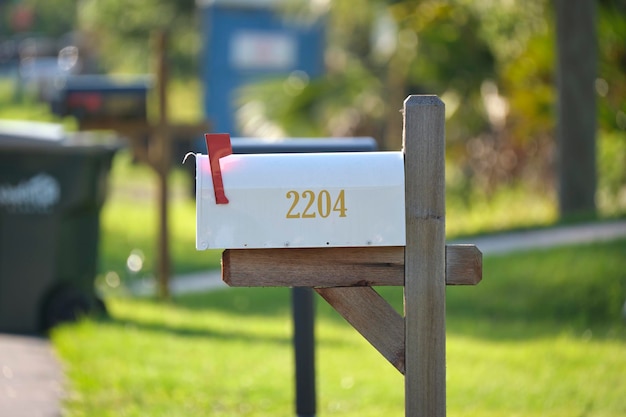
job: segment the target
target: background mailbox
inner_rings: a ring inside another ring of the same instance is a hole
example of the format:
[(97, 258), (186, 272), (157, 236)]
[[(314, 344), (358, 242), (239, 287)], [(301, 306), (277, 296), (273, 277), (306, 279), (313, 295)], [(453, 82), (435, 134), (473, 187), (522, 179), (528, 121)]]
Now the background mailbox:
[(129, 78), (114, 78), (109, 76), (93, 75), (68, 76), (57, 88), (52, 97), (51, 106), (53, 113), (59, 116), (75, 116), (80, 123), (90, 122), (115, 125), (113, 124), (121, 122), (147, 122), (147, 98), (151, 85), (149, 77), (145, 76)]
[(347, 152), (337, 153), (275, 154), (229, 155), (218, 159), (226, 202), (221, 204), (216, 195), (211, 167), (210, 155), (196, 155), (197, 248), (201, 250), (212, 248), (344, 247), (357, 246), (403, 246), (405, 241), (404, 190), (404, 165), (402, 152)]

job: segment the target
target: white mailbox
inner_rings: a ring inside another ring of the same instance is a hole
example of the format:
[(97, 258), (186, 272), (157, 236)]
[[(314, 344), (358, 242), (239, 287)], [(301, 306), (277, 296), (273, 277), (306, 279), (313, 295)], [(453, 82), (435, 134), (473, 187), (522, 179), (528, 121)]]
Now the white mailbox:
[(402, 152), (361, 152), (233, 155), (228, 134), (207, 135), (208, 155), (196, 155), (196, 186), (197, 222), (196, 247), (200, 250), (216, 248), (228, 249), (245, 248), (390, 246), (405, 246), (404, 162)]

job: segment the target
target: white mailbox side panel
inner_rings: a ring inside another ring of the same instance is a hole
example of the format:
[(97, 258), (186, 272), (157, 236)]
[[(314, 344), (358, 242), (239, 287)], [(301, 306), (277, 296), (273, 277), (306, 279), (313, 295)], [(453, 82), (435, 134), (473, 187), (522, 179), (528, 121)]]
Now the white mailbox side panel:
[(343, 153), (261, 154), (246, 155), (232, 154), (219, 160), (227, 204), (216, 204), (209, 158), (205, 155), (197, 155), (197, 202), (197, 226), (196, 245), (199, 250), (214, 248), (230, 249), (245, 248), (386, 246), (405, 246), (404, 162), (402, 152), (348, 152)]

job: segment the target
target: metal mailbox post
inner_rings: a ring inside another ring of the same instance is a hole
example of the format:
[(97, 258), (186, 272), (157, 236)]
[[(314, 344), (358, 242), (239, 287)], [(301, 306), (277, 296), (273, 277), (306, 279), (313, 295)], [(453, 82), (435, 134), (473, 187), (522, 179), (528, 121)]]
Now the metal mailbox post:
[[(413, 417), (442, 417), (446, 415), (445, 285), (475, 285), (482, 279), (482, 256), (474, 245), (445, 245), (444, 104), (436, 96), (410, 96), (404, 103), (403, 151), (397, 155), (393, 153), (377, 155), (345, 155), (337, 157), (330, 155), (292, 157), (295, 164), (262, 157), (272, 168), (246, 158), (232, 158), (228, 135), (219, 135), (208, 138), (209, 156), (198, 161), (199, 199), (197, 208), (199, 248), (213, 244), (227, 249), (222, 256), (222, 279), (231, 286), (284, 286), (313, 288), (374, 346), (405, 378), (405, 415)], [(405, 294), (404, 317), (395, 311), (372, 287), (382, 285), (403, 286)], [(318, 227), (306, 223), (314, 219), (340, 223), (354, 213), (360, 228), (329, 227), (318, 234)], [(294, 220), (298, 227), (253, 228), (251, 232), (238, 228), (237, 220), (247, 224), (255, 219), (276, 225), (280, 222)], [(382, 212), (395, 218), (398, 203), (404, 222), (393, 219), (380, 221), (374, 217)], [(379, 198), (379, 207), (361, 217), (362, 205)], [(401, 173), (404, 199), (396, 198), (396, 169)], [(258, 184), (244, 165), (264, 173), (257, 178), (271, 181)], [(404, 229), (404, 240), (396, 241), (392, 231), (401, 224)], [(376, 172), (376, 180), (356, 166), (369, 166)], [(362, 189), (369, 190), (370, 200), (356, 197)], [(210, 210), (216, 214), (214, 223), (203, 215)], [(237, 200), (246, 200), (250, 195), (255, 199), (242, 207)], [(253, 192), (254, 186), (266, 189), (262, 195)], [(329, 177), (323, 176), (324, 168), (332, 173)], [(342, 165), (346, 168), (343, 173), (335, 167)], [(226, 224), (226, 230), (220, 230), (220, 222)], [(230, 219), (225, 211), (234, 211)], [(247, 191), (238, 193), (237, 186)], [(389, 188), (390, 196), (381, 188)], [(376, 225), (370, 230), (368, 222)], [(304, 199), (304, 207), (297, 206)], [(382, 239), (371, 239), (372, 234)], [(283, 164), (290, 169), (281, 170)]]
[(107, 76), (93, 75), (69, 76), (55, 89), (51, 104), (52, 112), (59, 116), (74, 116), (80, 124), (91, 123), (108, 124), (113, 126), (117, 123), (147, 123), (147, 99), (151, 84), (150, 78), (145, 76), (130, 78), (115, 78)]

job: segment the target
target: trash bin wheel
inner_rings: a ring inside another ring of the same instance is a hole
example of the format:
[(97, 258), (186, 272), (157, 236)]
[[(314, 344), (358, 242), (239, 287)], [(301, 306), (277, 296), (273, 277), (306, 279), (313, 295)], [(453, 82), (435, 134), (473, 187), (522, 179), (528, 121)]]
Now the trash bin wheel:
[(69, 286), (61, 286), (52, 291), (46, 298), (43, 305), (41, 318), (42, 330), (46, 331), (61, 323), (74, 321), (93, 312), (96, 307), (95, 300), (83, 291), (75, 287)]

